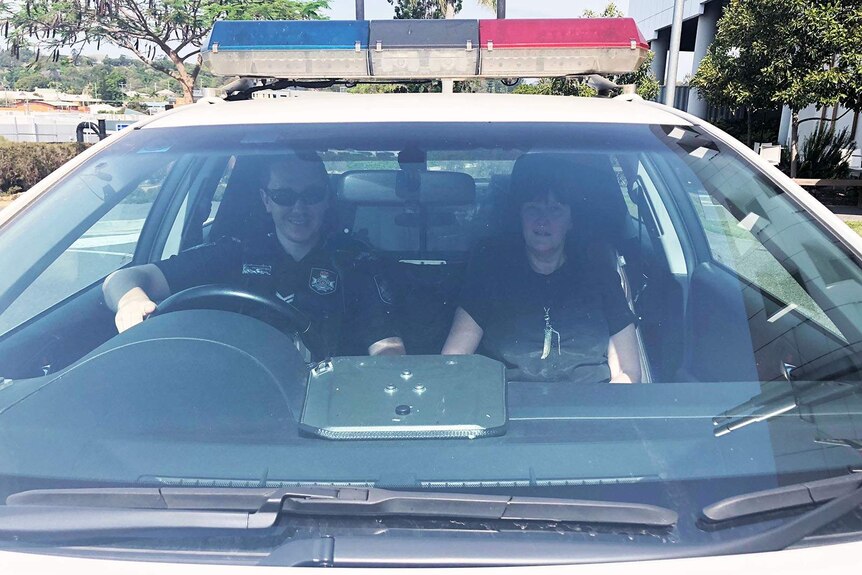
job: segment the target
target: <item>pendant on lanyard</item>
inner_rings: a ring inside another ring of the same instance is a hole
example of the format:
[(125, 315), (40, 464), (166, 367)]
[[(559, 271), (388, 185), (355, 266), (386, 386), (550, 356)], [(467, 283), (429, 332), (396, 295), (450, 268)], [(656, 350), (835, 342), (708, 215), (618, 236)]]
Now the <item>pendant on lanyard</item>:
[(556, 330), (553, 327), (550, 320), (550, 308), (545, 306), (544, 311), (545, 328), (544, 326), (544, 344), (541, 359), (545, 359), (549, 357), (552, 349), (553, 336), (556, 335), (558, 352), (558, 355), (561, 355), (561, 348), (560, 333)]

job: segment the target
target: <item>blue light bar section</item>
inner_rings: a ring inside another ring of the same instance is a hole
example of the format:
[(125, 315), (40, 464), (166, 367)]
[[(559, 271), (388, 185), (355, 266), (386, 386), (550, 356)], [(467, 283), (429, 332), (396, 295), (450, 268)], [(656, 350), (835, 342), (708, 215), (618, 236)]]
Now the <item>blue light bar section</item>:
[(206, 51), (291, 50), (354, 50), (358, 41), (362, 50), (368, 48), (369, 28), (369, 21), (215, 21), (204, 50)]

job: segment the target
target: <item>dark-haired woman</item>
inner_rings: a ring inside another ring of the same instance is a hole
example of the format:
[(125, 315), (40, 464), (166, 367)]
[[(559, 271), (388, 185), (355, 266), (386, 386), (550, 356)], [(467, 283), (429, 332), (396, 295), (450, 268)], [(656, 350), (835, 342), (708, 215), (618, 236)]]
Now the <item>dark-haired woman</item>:
[(482, 352), (516, 369), (518, 379), (549, 381), (633, 383), (640, 381), (641, 373), (634, 319), (626, 301), (619, 276), (613, 266), (595, 266), (589, 253), (574, 248), (568, 237), (573, 228), (572, 210), (573, 196), (569, 191), (530, 186), (534, 189), (517, 190), (521, 233), (517, 241), (480, 250), (471, 263), (443, 354), (473, 354), (482, 344)]

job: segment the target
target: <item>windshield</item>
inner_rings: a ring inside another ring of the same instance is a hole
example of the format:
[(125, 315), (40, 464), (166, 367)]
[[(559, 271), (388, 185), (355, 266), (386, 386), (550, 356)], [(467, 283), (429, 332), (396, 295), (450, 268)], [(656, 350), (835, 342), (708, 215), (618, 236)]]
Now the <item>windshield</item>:
[(323, 124), (143, 128), (121, 138), (69, 174), (1, 230), (0, 256), (0, 484), (3, 497), (29, 489), (93, 486), (270, 488), (343, 486), (592, 499), (660, 505), (679, 512), (681, 525), (636, 536), (669, 544), (710, 540), (752, 528), (744, 525), (716, 532), (695, 528), (701, 508), (731, 495), (843, 474), (860, 464), (859, 344), (862, 327), (862, 273), (857, 256), (799, 203), (725, 144), (694, 127), (614, 124), (419, 123)]

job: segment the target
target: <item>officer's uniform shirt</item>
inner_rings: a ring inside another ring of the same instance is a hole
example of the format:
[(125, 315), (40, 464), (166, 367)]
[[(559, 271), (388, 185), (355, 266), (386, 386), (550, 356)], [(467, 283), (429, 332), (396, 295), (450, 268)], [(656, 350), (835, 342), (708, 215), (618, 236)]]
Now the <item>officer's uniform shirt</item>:
[(315, 338), (313, 342), (305, 341), (316, 360), (335, 355), (366, 355), (369, 346), (380, 340), (398, 335), (393, 326), (391, 292), (384, 278), (376, 272), (369, 256), (330, 251), (325, 245), (318, 245), (301, 260), (296, 262), (281, 246), (273, 232), (258, 239), (241, 242), (233, 238), (225, 238), (190, 249), (157, 264), (167, 280), (171, 292), (175, 293), (193, 286), (209, 284), (225, 284), (245, 287), (255, 292), (275, 297), (297, 308), (312, 320)]
[[(601, 269), (571, 255), (560, 268), (548, 275), (536, 273), (530, 265), (523, 245), (508, 245), (482, 249), (476, 254), (468, 270), (459, 304), (484, 331), (480, 352), (501, 361), (517, 370), (509, 379), (580, 382), (608, 382), (610, 377), (607, 354), (609, 339), (634, 321), (615, 268)], [(543, 359), (548, 336), (551, 344), (548, 356)]]

